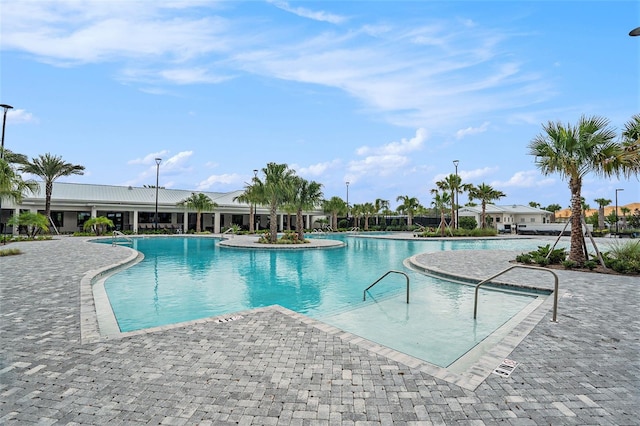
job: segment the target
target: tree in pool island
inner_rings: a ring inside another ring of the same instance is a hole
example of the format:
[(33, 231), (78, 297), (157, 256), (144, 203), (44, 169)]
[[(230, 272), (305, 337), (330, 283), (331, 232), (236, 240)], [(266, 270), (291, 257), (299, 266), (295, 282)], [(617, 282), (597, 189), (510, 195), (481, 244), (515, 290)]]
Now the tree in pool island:
[(321, 202), (323, 198), (322, 188), (322, 184), (314, 181), (308, 181), (300, 177), (295, 177), (294, 182), (294, 187), (295, 189), (292, 203), (295, 208), (296, 216), (296, 230), (299, 242), (304, 240), (304, 226), (302, 214), (303, 210), (308, 210), (316, 208)]
[[(586, 244), (582, 230), (582, 200), (581, 193), (583, 178), (590, 173), (605, 177), (622, 176), (629, 177), (640, 170), (640, 141), (635, 133), (629, 132), (629, 138), (624, 133), (621, 141), (615, 142), (616, 135), (606, 118), (595, 116), (582, 116), (576, 125), (549, 122), (543, 126), (543, 132), (534, 138), (529, 144), (529, 154), (534, 156), (536, 165), (544, 175), (556, 173), (568, 181), (571, 197), (571, 241), (569, 259), (582, 267), (587, 259)], [(627, 125), (631, 131), (640, 120), (640, 116), (635, 116)]]
[(264, 176), (264, 181), (256, 178), (254, 184), (260, 188), (256, 191), (260, 196), (259, 204), (269, 206), (270, 212), (270, 225), (269, 242), (273, 244), (277, 242), (277, 233), (278, 229), (277, 216), (277, 208), (292, 201), (295, 191), (295, 171), (289, 168), (287, 164), (279, 164), (272, 162), (262, 169)]

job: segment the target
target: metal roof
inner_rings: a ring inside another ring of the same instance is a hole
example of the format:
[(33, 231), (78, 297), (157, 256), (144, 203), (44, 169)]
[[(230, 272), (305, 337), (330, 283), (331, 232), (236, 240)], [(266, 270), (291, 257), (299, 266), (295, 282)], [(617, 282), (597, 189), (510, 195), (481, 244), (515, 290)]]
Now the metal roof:
[[(524, 205), (506, 205), (500, 206), (492, 204), (486, 204), (485, 213), (490, 214), (551, 214), (551, 212), (545, 210)], [(466, 211), (474, 213), (481, 214), (482, 210), (482, 206), (466, 206), (459, 209), (463, 212)]]
[[(108, 204), (115, 204), (150, 205), (155, 204), (156, 196), (156, 189), (154, 188), (70, 183), (53, 182), (52, 201), (59, 203)], [(242, 194), (244, 190), (238, 190), (226, 193), (158, 188), (158, 204), (165, 206), (169, 205), (173, 206), (189, 197), (194, 193), (202, 193), (208, 196), (219, 206), (248, 206), (248, 204), (234, 201), (234, 198)], [(45, 186), (43, 182), (39, 182), (39, 190), (34, 194), (26, 194), (23, 200), (45, 200)]]

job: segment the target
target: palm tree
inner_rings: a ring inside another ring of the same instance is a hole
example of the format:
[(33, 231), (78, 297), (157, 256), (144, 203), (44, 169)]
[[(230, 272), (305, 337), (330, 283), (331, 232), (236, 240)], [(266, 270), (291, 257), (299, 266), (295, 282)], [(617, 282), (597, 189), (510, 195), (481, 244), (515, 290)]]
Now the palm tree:
[(492, 187), (482, 182), (480, 185), (472, 187), (469, 192), (469, 199), (476, 199), (481, 201), (481, 228), (486, 228), (486, 204), (506, 196), (502, 191), (496, 190)]
[(339, 197), (333, 196), (331, 199), (323, 201), (322, 206), (324, 212), (331, 215), (331, 226), (335, 232), (338, 228), (338, 215), (344, 215), (347, 211), (347, 207), (346, 202)]
[(404, 196), (398, 196), (396, 201), (402, 201), (402, 203), (397, 207), (397, 211), (402, 214), (407, 214), (407, 226), (411, 226), (414, 214), (416, 210), (420, 205), (418, 199), (414, 197)]
[(315, 208), (321, 201), (323, 197), (322, 188), (322, 184), (314, 181), (308, 181), (302, 178), (297, 178), (296, 184), (297, 189), (293, 203), (296, 208), (296, 229), (299, 241), (304, 241), (304, 224), (302, 214), (303, 210), (310, 210)]
[(234, 197), (234, 201), (236, 201), (249, 204), (250, 208), (249, 221), (249, 232), (254, 234), (255, 230), (255, 206), (259, 201), (261, 196), (259, 193), (261, 187), (257, 181), (257, 177), (254, 177), (251, 184), (246, 184), (244, 193), (236, 197)]
[(446, 225), (445, 216), (445, 212), (447, 209), (453, 202), (449, 193), (445, 192), (440, 193), (437, 189), (432, 189), (430, 193), (434, 194), (434, 198), (431, 204), (440, 214), (441, 219), (439, 226), (441, 232), (441, 236), (445, 236), (445, 229)]
[(379, 217), (381, 212), (388, 211), (389, 209), (389, 201), (387, 200), (380, 199), (376, 199), (374, 203), (375, 212), (376, 218), (376, 225), (379, 225)]
[(598, 213), (598, 228), (602, 230), (605, 226), (605, 220), (604, 207), (605, 207), (611, 204), (612, 200), (603, 198), (594, 199), (594, 201), (599, 204)]
[(203, 212), (211, 212), (219, 206), (208, 196), (202, 193), (192, 193), (191, 196), (177, 203), (178, 206), (182, 206), (188, 209), (196, 211), (196, 232), (201, 232), (201, 216)]
[(11, 217), (8, 222), (9, 225), (18, 226), (23, 226), (27, 228), (27, 233), (29, 238), (34, 239), (37, 234), (41, 231), (48, 232), (48, 219), (42, 214), (29, 211), (25, 211), (16, 216)]
[(21, 203), (24, 192), (36, 193), (39, 187), (38, 183), (33, 180), (28, 180), (24, 181), (22, 178), (9, 163), (3, 159), (0, 159), (0, 202), (3, 200), (8, 200), (16, 204)]
[(535, 208), (540, 208), (541, 206), (541, 204), (534, 201), (530, 201), (529, 204), (530, 207)]
[(442, 191), (450, 191), (451, 209), (451, 227), (454, 228), (456, 227), (456, 218), (455, 211), (457, 207), (455, 203), (455, 195), (464, 193), (465, 191), (469, 191), (471, 186), (470, 184), (463, 184), (460, 176), (456, 174), (449, 174), (444, 180), (436, 182), (436, 186)]
[(83, 228), (84, 231), (91, 229), (99, 236), (108, 228), (114, 226), (113, 221), (103, 216), (93, 218), (89, 219), (84, 223)]
[(623, 215), (623, 221), (622, 228), (625, 229), (627, 228), (627, 215), (632, 211), (627, 207), (623, 207), (625, 206), (619, 208)]
[(271, 162), (266, 167), (261, 170), (265, 176), (263, 182), (256, 178), (257, 183), (260, 187), (259, 193), (260, 195), (259, 203), (270, 207), (270, 228), (269, 243), (276, 243), (278, 227), (277, 220), (277, 209), (292, 200), (294, 196), (295, 191), (294, 178), (296, 173), (285, 164), (279, 164)]
[(581, 267), (587, 259), (585, 251), (586, 243), (582, 232), (581, 215), (581, 190), (583, 177), (590, 173), (606, 177), (637, 174), (640, 169), (640, 141), (623, 140), (622, 142), (614, 142), (615, 133), (610, 127), (607, 119), (598, 116), (588, 117), (582, 116), (575, 126), (568, 124), (566, 126), (559, 122), (549, 122), (543, 126), (543, 133), (535, 137), (529, 144), (529, 154), (535, 156), (535, 163), (544, 175), (559, 173), (561, 177), (567, 179), (571, 195), (571, 244), (568, 258)]
[(355, 227), (359, 227), (360, 223), (360, 219), (363, 214), (363, 205), (361, 204), (353, 204), (350, 209), (351, 214), (354, 220), (354, 225)]
[(376, 208), (374, 204), (370, 202), (367, 202), (362, 205), (362, 212), (364, 216), (364, 230), (368, 232), (369, 219), (372, 215), (376, 214), (378, 210)]
[(51, 218), (50, 208), (53, 185), (54, 181), (60, 177), (74, 175), (83, 175), (85, 167), (81, 165), (76, 165), (63, 161), (62, 157), (53, 155), (47, 153), (36, 158), (33, 158), (32, 161), (20, 166), (20, 171), (40, 177), (45, 182), (45, 215), (51, 224), (55, 226)]

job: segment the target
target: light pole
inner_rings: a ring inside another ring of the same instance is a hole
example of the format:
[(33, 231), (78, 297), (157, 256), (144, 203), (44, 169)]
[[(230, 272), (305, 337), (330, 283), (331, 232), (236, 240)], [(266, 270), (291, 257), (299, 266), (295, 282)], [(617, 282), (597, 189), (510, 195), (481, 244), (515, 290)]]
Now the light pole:
[[(250, 227), (250, 233), (256, 232), (255, 231), (255, 225), (256, 207), (254, 203), (252, 201), (251, 208), (251, 213), (250, 222), (251, 220)], [(253, 171), (254, 175), (254, 186), (256, 182), (258, 170), (254, 169)]]
[(3, 119), (2, 132), (1, 142), (0, 155), (0, 159), (4, 159), (4, 147), (5, 129), (7, 112), (8, 110), (13, 108), (12, 106), (5, 104), (0, 104), (0, 107), (4, 109)]
[(156, 232), (158, 228), (158, 200), (159, 178), (159, 166), (162, 160), (161, 158), (155, 158), (155, 161), (157, 166), (156, 181), (155, 202), (155, 209), (154, 224), (154, 228)]
[(629, 36), (640, 36), (640, 27), (637, 27), (629, 32)]
[(619, 236), (618, 233), (618, 193), (619, 191), (623, 191), (625, 189), (616, 189), (615, 192), (615, 201), (616, 205), (615, 207), (616, 213), (615, 211), (616, 229), (616, 234), (617, 238)]
[[(454, 200), (451, 201), (455, 203), (456, 208), (455, 221), (455, 229), (458, 229), (459, 209), (458, 202), (458, 189), (460, 188), (455, 188)], [(458, 168), (459, 160), (453, 160), (453, 165), (454, 163), (455, 169), (456, 182), (457, 184), (458, 172)]]
[(347, 224), (349, 221), (349, 186), (350, 182), (348, 181), (346, 181), (346, 195), (347, 213)]

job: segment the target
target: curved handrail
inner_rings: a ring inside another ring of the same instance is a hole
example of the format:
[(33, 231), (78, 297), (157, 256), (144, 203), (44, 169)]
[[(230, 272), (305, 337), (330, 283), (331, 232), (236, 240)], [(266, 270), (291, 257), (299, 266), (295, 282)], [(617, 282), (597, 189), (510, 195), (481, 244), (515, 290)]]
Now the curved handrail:
[(558, 296), (559, 282), (557, 274), (551, 270), (546, 268), (524, 265), (514, 265), (482, 281), (475, 286), (474, 313), (474, 319), (476, 319), (477, 315), (478, 294), (480, 286), (484, 285), (491, 280), (513, 269), (518, 268), (529, 269), (550, 272), (554, 277), (554, 297), (553, 316), (552, 321), (557, 323), (557, 312)]
[(387, 272), (378, 279), (363, 291), (363, 301), (366, 301), (366, 292), (375, 285), (388, 275), (392, 273), (395, 273), (404, 275), (406, 279), (406, 302), (408, 305), (409, 301), (409, 277), (406, 273), (399, 271), (394, 270), (390, 270)]
[(128, 237), (123, 233), (119, 231), (115, 230), (113, 232), (112, 241), (112, 245), (116, 245), (116, 240), (119, 238), (121, 238), (130, 243), (133, 244), (133, 239), (129, 237)]

